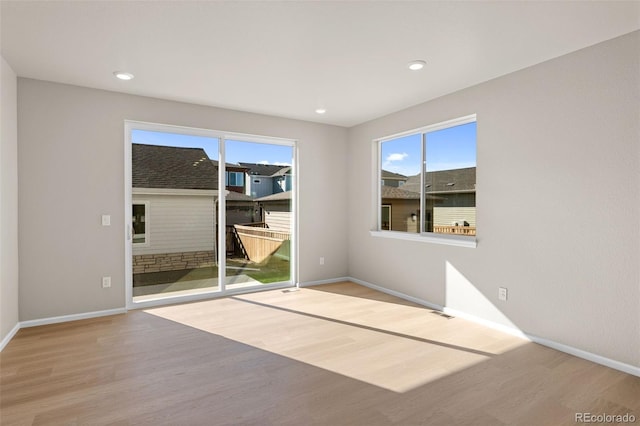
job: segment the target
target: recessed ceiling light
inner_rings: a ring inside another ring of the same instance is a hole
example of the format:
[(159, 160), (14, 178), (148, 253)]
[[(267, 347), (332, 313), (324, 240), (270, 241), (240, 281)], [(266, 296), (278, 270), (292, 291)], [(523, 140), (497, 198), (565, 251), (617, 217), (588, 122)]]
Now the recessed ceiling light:
[(408, 68), (413, 71), (421, 70), (426, 64), (427, 63), (423, 60), (415, 60), (410, 62), (409, 61)]
[(121, 71), (117, 71), (112, 74), (114, 74), (116, 78), (126, 81), (131, 80), (134, 78), (134, 75), (130, 73)]
[(314, 111), (318, 114), (324, 114), (326, 113), (326, 109), (322, 108), (318, 108)]

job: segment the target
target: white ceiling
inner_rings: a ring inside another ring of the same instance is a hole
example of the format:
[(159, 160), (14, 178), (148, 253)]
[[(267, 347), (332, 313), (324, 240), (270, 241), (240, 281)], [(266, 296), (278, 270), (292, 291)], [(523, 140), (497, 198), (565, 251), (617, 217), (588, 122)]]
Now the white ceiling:
[[(188, 102), (346, 126), (352, 126), (594, 44), (640, 28), (640, 2), (385, 2), (363, 1), (335, 2), (101, 1), (1, 1), (1, 54), (19, 76)], [(421, 72), (410, 72), (405, 66), (412, 59), (425, 59), (429, 65)], [(112, 73), (118, 69), (134, 73), (135, 79), (129, 82), (117, 81)], [(319, 106), (328, 109), (322, 117), (313, 111)]]

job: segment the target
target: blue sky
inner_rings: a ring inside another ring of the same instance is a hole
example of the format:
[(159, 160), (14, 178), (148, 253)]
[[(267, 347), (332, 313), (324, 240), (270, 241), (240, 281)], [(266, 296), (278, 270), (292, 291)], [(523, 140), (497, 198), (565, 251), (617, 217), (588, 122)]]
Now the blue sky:
[[(466, 124), (428, 133), (427, 137), (426, 148), (427, 171), (446, 170), (476, 166), (476, 122)], [(408, 176), (416, 175), (420, 172), (421, 158), (421, 134), (418, 133), (384, 142), (381, 148), (381, 164), (383, 169)]]
[[(233, 163), (243, 162), (265, 164), (290, 165), (292, 161), (292, 147), (257, 143), (244, 142), (228, 140), (226, 146), (226, 163)], [(139, 130), (132, 130), (132, 143), (168, 146), (203, 148), (211, 160), (218, 160), (218, 139), (205, 137)]]

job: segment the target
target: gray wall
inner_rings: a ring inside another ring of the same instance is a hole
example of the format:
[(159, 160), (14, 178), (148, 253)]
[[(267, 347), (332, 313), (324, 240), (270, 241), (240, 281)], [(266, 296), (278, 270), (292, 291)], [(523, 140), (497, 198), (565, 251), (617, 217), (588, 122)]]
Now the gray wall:
[[(300, 281), (305, 282), (341, 277), (347, 275), (346, 212), (347, 196), (346, 187), (334, 186), (330, 182), (346, 180), (346, 130), (338, 127), (142, 97), (20, 78), (18, 78), (19, 158), (20, 320), (27, 320), (125, 307), (124, 231), (124, 123), (126, 119), (297, 139), (299, 143), (300, 225)], [(100, 278), (103, 274), (112, 276), (112, 288), (101, 289)], [(100, 221), (101, 214), (112, 215), (112, 227), (102, 227)], [(321, 255), (327, 260), (323, 267), (318, 264)], [(322, 165), (336, 164), (331, 170)]]
[[(523, 70), (349, 129), (349, 270), (352, 277), (504, 325), (517, 327), (524, 332), (640, 367), (640, 119), (640, 31)], [(477, 204), (478, 248), (465, 248), (372, 237), (368, 231), (375, 228), (375, 161), (373, 139), (477, 112)], [(509, 288), (509, 301), (501, 302), (496, 299), (499, 285)]]
[(0, 55), (0, 222), (0, 342), (5, 338), (18, 322), (18, 203), (17, 140), (17, 82), (16, 75), (5, 60)]

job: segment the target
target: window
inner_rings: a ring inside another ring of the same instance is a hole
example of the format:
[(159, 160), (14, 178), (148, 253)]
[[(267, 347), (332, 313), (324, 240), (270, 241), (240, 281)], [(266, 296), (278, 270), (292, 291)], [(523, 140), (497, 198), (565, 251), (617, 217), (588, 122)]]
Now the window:
[[(449, 238), (475, 240), (476, 230), (476, 117), (474, 115), (426, 127), (399, 135), (378, 140), (379, 163), (378, 178), (381, 183), (378, 205), (379, 209), (378, 231), (391, 231)], [(390, 174), (398, 175), (402, 183), (396, 186), (386, 185), (381, 176)], [(395, 219), (391, 222), (391, 210)]]
[(238, 172), (228, 171), (230, 172), (226, 172), (226, 186), (236, 186), (240, 187), (244, 186), (244, 173), (242, 172)]
[(384, 230), (390, 230), (391, 228), (391, 205), (382, 205), (381, 208), (381, 229)]
[[(276, 200), (267, 200), (258, 207), (251, 197), (243, 196), (253, 177), (239, 163), (256, 163), (264, 160), (271, 164), (297, 164), (296, 140), (262, 137), (209, 130), (125, 121), (125, 192), (124, 196), (127, 237), (125, 241), (126, 301), (128, 307), (141, 307), (185, 298), (192, 299), (264, 287), (292, 286), (297, 280), (297, 191), (294, 166), (286, 170), (290, 191)], [(272, 178), (267, 178), (260, 190), (266, 191), (262, 196), (273, 194)], [(269, 209), (270, 215), (262, 214)]]
[(133, 240), (133, 244), (146, 244), (148, 241), (147, 235), (148, 229), (148, 223), (147, 219), (148, 215), (148, 202), (139, 203), (135, 202), (132, 205), (132, 218)]

